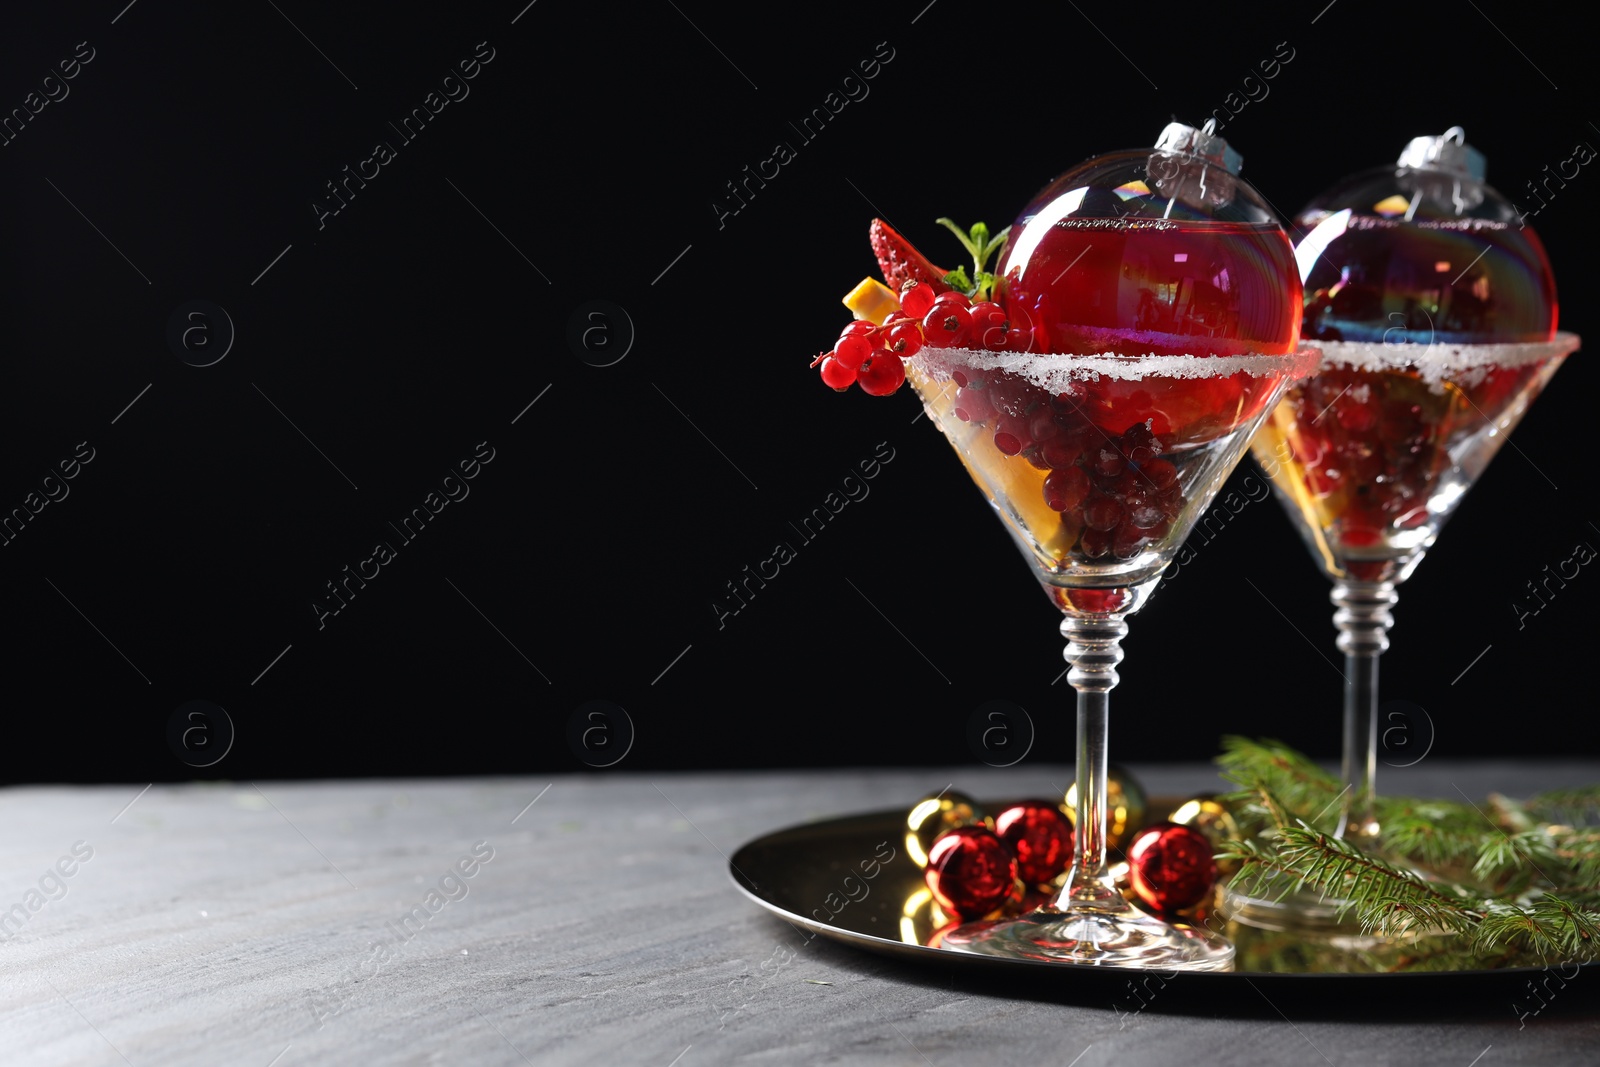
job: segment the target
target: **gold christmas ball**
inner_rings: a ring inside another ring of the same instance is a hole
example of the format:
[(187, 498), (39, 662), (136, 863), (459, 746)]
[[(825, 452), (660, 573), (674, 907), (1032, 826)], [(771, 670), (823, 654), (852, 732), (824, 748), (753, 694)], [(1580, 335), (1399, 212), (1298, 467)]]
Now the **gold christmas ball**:
[(941, 793), (925, 796), (914, 805), (907, 815), (904, 839), (906, 851), (919, 870), (926, 867), (929, 851), (937, 838), (949, 829), (982, 824), (993, 830), (992, 819), (985, 813), (974, 799), (958, 791), (947, 789)]
[[(1144, 824), (1148, 806), (1147, 796), (1143, 787), (1127, 769), (1115, 764), (1107, 764), (1107, 845), (1111, 848), (1119, 848)], [(1076, 781), (1067, 789), (1061, 810), (1076, 824)]]
[(930, 890), (919, 882), (916, 888), (910, 892), (903, 903), (899, 924), (900, 939), (903, 943), (921, 946), (930, 945), (933, 933), (948, 926), (959, 925), (959, 920), (954, 920), (942, 910)]
[[(1228, 808), (1212, 794), (1202, 794), (1175, 808), (1168, 817), (1169, 822), (1192, 827), (1203, 834), (1216, 852), (1226, 851), (1239, 836), (1237, 823)], [(1219, 881), (1237, 872), (1238, 861), (1218, 859), (1217, 863)]]

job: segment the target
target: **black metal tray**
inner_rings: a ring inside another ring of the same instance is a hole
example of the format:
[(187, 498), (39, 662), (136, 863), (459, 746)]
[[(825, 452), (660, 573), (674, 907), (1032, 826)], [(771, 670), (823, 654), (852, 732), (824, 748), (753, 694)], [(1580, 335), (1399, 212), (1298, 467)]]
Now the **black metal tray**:
[[(889, 809), (780, 829), (744, 844), (730, 859), (730, 877), (746, 896), (782, 920), (833, 941), (916, 964), (1017, 976), (1030, 984), (1109, 982), (1117, 989), (1135, 979), (1147, 990), (1152, 972), (1129, 968), (1079, 966), (1041, 961), (1000, 959), (928, 946), (934, 932), (922, 873), (904, 853), (904, 812)], [(1540, 1009), (1534, 994), (1565, 988), (1584, 972), (1600, 971), (1600, 963), (1423, 971), (1394, 969), (1395, 949), (1376, 939), (1313, 933), (1286, 933), (1230, 923), (1222, 930), (1238, 948), (1235, 970), (1219, 972), (1188, 972), (1181, 975), (1185, 988), (1240, 991), (1247, 981), (1261, 990), (1318, 985), (1328, 994), (1358, 986), (1388, 996), (1405, 988), (1460, 989), (1460, 983), (1490, 983), (1505, 987), (1507, 1017), (1516, 1020), (1519, 991), (1531, 1012)], [(1600, 987), (1593, 978), (1576, 986)]]

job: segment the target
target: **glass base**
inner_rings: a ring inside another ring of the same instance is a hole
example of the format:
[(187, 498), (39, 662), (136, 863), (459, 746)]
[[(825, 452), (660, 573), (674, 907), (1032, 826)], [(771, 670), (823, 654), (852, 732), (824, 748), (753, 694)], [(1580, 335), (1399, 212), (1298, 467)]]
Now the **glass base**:
[(1130, 907), (1119, 912), (1066, 911), (1049, 906), (1012, 919), (965, 924), (945, 935), (940, 944), (945, 948), (977, 954), (1083, 965), (1195, 971), (1231, 971), (1235, 952), (1231, 942), (1204, 929), (1183, 924), (1171, 924)]
[(1294, 887), (1293, 878), (1280, 881), (1268, 881), (1245, 892), (1229, 887), (1223, 888), (1218, 905), (1218, 912), (1228, 920), (1267, 930), (1286, 932), (1356, 935), (1360, 933), (1360, 924), (1353, 914), (1339, 914), (1345, 901), (1325, 896), (1315, 889)]

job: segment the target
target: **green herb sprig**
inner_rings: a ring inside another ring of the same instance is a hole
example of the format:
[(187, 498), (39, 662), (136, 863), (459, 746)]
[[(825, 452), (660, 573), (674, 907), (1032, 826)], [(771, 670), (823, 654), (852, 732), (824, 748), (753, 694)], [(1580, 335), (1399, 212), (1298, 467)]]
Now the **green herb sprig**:
[(968, 231), (963, 231), (952, 219), (941, 217), (935, 221), (953, 232), (972, 257), (972, 271), (970, 276), (965, 267), (958, 267), (945, 275), (944, 281), (953, 288), (965, 294), (974, 302), (990, 299), (997, 279), (986, 267), (992, 257), (999, 257), (1008, 241), (1011, 227), (1007, 227), (991, 237), (989, 229), (984, 222), (975, 223)]

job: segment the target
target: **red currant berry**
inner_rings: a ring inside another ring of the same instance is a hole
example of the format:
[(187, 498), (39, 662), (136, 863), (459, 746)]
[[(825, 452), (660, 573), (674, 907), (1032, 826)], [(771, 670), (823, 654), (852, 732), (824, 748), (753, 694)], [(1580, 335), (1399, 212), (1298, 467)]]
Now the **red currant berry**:
[(848, 367), (835, 357), (829, 357), (822, 362), (821, 373), (822, 379), (825, 384), (838, 391), (844, 391), (857, 380), (857, 370), (852, 367)]
[(896, 391), (905, 381), (905, 372), (903, 364), (897, 356), (885, 349), (878, 349), (860, 368), (857, 374), (857, 381), (861, 388), (870, 395), (879, 396), (889, 395)]
[(1137, 556), (1146, 539), (1144, 534), (1124, 521), (1112, 534), (1112, 553), (1117, 559), (1128, 560)]
[(1377, 421), (1377, 416), (1370, 404), (1354, 402), (1347, 396), (1344, 401), (1336, 404), (1335, 409), (1339, 425), (1344, 429), (1359, 433), (1371, 430)]
[(1017, 455), (1021, 451), (1023, 446), (1017, 437), (1009, 432), (1002, 431), (996, 433), (994, 437), (994, 446), (1002, 453), (1009, 456)]
[(1067, 511), (1079, 507), (1087, 497), (1090, 491), (1089, 478), (1082, 469), (1075, 466), (1070, 466), (1063, 469), (1054, 470), (1044, 481), (1044, 495), (1047, 506), (1057, 511)]
[(1378, 421), (1378, 438), (1394, 452), (1421, 456), (1423, 449), (1427, 447), (1429, 430), (1420, 420), (1409, 417), (1391, 420), (1387, 414)]
[(993, 379), (988, 388), (991, 400), (996, 409), (1007, 415), (1018, 416), (1025, 415), (1035, 400), (1035, 391), (1026, 381), (1002, 372)]
[(984, 390), (962, 388), (957, 391), (955, 406), (955, 414), (964, 421), (983, 422), (993, 416), (994, 410), (988, 399)]
[(1019, 450), (1031, 448), (1034, 443), (1028, 427), (1028, 420), (1024, 417), (1008, 415), (1002, 415), (997, 423), (997, 429), (1016, 438), (1019, 443)]
[(1144, 477), (1158, 490), (1167, 490), (1177, 483), (1177, 472), (1175, 466), (1169, 461), (1162, 459), (1156, 459), (1143, 464), (1140, 469)]
[(952, 304), (941, 305), (936, 302), (923, 321), (925, 335), (929, 343), (947, 347), (959, 347), (965, 340), (971, 325), (971, 315), (964, 307)]
[(864, 319), (856, 319), (849, 323), (841, 332), (841, 337), (859, 334), (870, 336), (876, 332), (878, 328), (872, 321)]
[(1109, 532), (1123, 519), (1123, 506), (1110, 496), (1096, 494), (1084, 504), (1084, 517), (1086, 525), (1094, 530)]
[(1105, 478), (1113, 478), (1123, 473), (1126, 468), (1127, 461), (1120, 451), (1110, 444), (1100, 446), (1093, 459), (1093, 469), (1096, 474)]
[(1009, 331), (1009, 323), (1003, 310), (995, 303), (988, 301), (979, 301), (971, 306), (970, 313), (972, 321), (971, 336), (978, 347), (993, 350), (1002, 350), (1006, 348)]
[(1380, 536), (1379, 530), (1368, 524), (1364, 517), (1347, 515), (1340, 536), (1340, 541), (1345, 545), (1353, 547), (1369, 547), (1378, 543)]
[(1114, 479), (1095, 479), (1104, 486), (1107, 493), (1117, 498), (1128, 508), (1147, 497), (1155, 495), (1157, 491), (1145, 480), (1139, 470), (1130, 466)]
[(1142, 447), (1151, 449), (1149, 459), (1162, 450), (1162, 446), (1150, 428), (1148, 422), (1133, 423), (1122, 435), (1123, 450), (1125, 453), (1134, 448)]
[(1100, 530), (1092, 528), (1085, 528), (1082, 533), (1080, 544), (1080, 550), (1085, 557), (1091, 560), (1100, 559), (1110, 554), (1112, 535), (1109, 530)]
[(1007, 332), (1005, 348), (1011, 351), (1027, 352), (1034, 349), (1034, 336), (1031, 318), (1023, 308), (1014, 304), (1008, 313), (1009, 327)]
[(1149, 531), (1165, 521), (1165, 510), (1158, 501), (1140, 500), (1139, 502), (1130, 504), (1127, 514), (1128, 522), (1134, 527), (1143, 531)]
[(869, 335), (863, 332), (842, 334), (833, 353), (835, 359), (844, 366), (853, 370), (858, 369), (865, 360), (872, 354), (875, 344)]
[(1049, 404), (1039, 404), (1028, 416), (1029, 433), (1035, 441), (1041, 443), (1053, 439), (1059, 434), (1061, 429), (1055, 418), (1055, 412)]
[(924, 342), (920, 324), (914, 321), (906, 320), (897, 323), (887, 331), (886, 337), (887, 345), (892, 351), (903, 358), (914, 356), (922, 347)]
[(1047, 465), (1056, 470), (1060, 470), (1075, 465), (1084, 451), (1069, 437), (1053, 437), (1038, 447)]
[(936, 295), (930, 287), (911, 278), (901, 287), (900, 298), (901, 307), (908, 315), (921, 319), (933, 305)]

